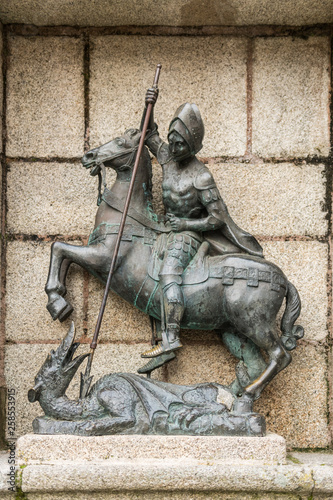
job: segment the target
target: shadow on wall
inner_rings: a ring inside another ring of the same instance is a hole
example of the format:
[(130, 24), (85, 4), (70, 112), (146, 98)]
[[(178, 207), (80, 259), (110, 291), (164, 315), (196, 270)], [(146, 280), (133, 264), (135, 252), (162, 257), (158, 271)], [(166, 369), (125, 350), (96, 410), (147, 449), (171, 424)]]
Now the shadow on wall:
[(231, 25), (235, 24), (237, 9), (233, 1), (225, 0), (189, 0), (181, 9), (181, 16), (179, 25)]

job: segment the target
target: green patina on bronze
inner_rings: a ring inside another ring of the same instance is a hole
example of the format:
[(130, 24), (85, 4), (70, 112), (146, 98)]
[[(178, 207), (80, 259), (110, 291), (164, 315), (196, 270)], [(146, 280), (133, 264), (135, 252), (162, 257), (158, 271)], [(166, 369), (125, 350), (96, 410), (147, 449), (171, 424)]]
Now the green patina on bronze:
[[(181, 348), (181, 328), (215, 330), (221, 337), (228, 350), (239, 360), (234, 381), (225, 389), (233, 399), (232, 411), (224, 405), (225, 417), (234, 423), (233, 417), (252, 414), (252, 404), (274, 377), (291, 362), (290, 350), (296, 348), (296, 341), (303, 336), (303, 328), (295, 324), (302, 308), (298, 292), (279, 267), (264, 258), (261, 246), (253, 236), (237, 226), (231, 217), (208, 168), (195, 156), (201, 149), (204, 136), (204, 127), (198, 108), (193, 104), (185, 103), (178, 108), (170, 124), (167, 143), (160, 138), (152, 112), (136, 176), (132, 178), (135, 155), (142, 134), (140, 130), (131, 129), (108, 143), (85, 154), (82, 160), (83, 165), (93, 175), (103, 174), (104, 191), (100, 193), (95, 225), (87, 246), (77, 246), (56, 241), (52, 247), (49, 275), (45, 289), (49, 299), (47, 308), (53, 318), (62, 321), (70, 315), (72, 307), (65, 298), (67, 270), (72, 262), (81, 266), (106, 284), (129, 184), (133, 185), (133, 191), (122, 236), (120, 249), (110, 288), (126, 300), (151, 316), (155, 324), (152, 348), (141, 355), (151, 359), (138, 373), (147, 373), (175, 359), (177, 350)], [(163, 171), (162, 190), (165, 215), (161, 217), (152, 212), (152, 166), (148, 149), (157, 159)], [(122, 374), (117, 379), (126, 396), (129, 385), (137, 391), (158, 390)], [(109, 190), (106, 186), (106, 168), (115, 169), (117, 179)], [(158, 93), (155, 87), (146, 93), (146, 106), (155, 105)], [(276, 318), (285, 298), (286, 302), (280, 326), (282, 335), (277, 331)], [(35, 395), (47, 383), (36, 378)], [(211, 433), (227, 433), (225, 428), (217, 425)], [(240, 435), (245, 432), (243, 423), (232, 431)], [(157, 432), (156, 427), (149, 424), (147, 433)], [(44, 412), (48, 411), (48, 398), (45, 396)], [(256, 435), (263, 433), (264, 425), (261, 420), (260, 429)], [(201, 433), (202, 427), (198, 426), (194, 433)], [(144, 111), (143, 122), (149, 120)], [(180, 386), (173, 386), (177, 394)], [(261, 354), (266, 351), (267, 361)], [(108, 385), (104, 389), (112, 392)]]

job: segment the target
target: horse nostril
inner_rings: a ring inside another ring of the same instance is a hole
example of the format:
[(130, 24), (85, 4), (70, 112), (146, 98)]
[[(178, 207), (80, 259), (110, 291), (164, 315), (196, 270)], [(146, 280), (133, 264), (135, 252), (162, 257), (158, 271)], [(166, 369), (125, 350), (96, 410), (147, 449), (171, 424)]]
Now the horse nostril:
[(90, 163), (94, 160), (95, 160), (96, 154), (96, 152), (94, 151), (90, 151), (86, 153), (85, 153), (83, 157), (82, 158), (81, 162), (85, 165), (85, 164)]

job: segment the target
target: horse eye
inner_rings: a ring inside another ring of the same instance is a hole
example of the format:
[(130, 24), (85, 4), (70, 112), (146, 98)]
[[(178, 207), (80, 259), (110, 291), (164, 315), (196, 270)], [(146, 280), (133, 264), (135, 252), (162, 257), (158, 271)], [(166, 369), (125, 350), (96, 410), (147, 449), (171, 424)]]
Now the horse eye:
[(118, 146), (123, 146), (125, 143), (126, 142), (122, 139), (118, 139), (117, 138), (116, 143)]

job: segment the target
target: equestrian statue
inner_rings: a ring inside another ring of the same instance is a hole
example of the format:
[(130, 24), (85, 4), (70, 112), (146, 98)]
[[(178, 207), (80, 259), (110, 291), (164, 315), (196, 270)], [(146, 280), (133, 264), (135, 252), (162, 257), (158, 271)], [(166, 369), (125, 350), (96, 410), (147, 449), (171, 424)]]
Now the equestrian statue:
[[(105, 144), (86, 153), (81, 160), (92, 176), (99, 175), (98, 207), (94, 228), (85, 247), (57, 241), (52, 244), (49, 273), (45, 290), (48, 296), (47, 308), (53, 319), (63, 321), (71, 314), (73, 308), (66, 298), (66, 274), (72, 262), (81, 266), (103, 283), (110, 283), (110, 288), (127, 301), (151, 317), (155, 326), (156, 338), (153, 346), (141, 355), (150, 360), (138, 371), (149, 375), (151, 371), (173, 360), (181, 346), (181, 328), (216, 331), (229, 351), (239, 359), (235, 380), (226, 388), (235, 400), (234, 405), (238, 412), (248, 412), (265, 387), (279, 372), (287, 367), (291, 360), (290, 351), (296, 347), (296, 341), (304, 335), (303, 328), (295, 323), (300, 314), (301, 304), (298, 292), (279, 267), (264, 258), (262, 248), (256, 239), (237, 225), (230, 216), (210, 171), (196, 156), (203, 146), (204, 126), (198, 107), (194, 104), (186, 103), (178, 107), (170, 123), (167, 143), (160, 138), (152, 112), (159, 94), (155, 85), (146, 92), (145, 108), (140, 129), (130, 128), (122, 135)], [(163, 171), (162, 191), (165, 215), (161, 216), (154, 213), (152, 203), (152, 165), (149, 151), (155, 156)], [(118, 233), (122, 238), (111, 282), (108, 277)], [(111, 188), (106, 188), (106, 171), (110, 167), (116, 172), (116, 179)], [(279, 334), (276, 324), (276, 318), (285, 298), (285, 304)], [(132, 189), (130, 203), (124, 206), (130, 184)], [(139, 159), (137, 153), (140, 140), (144, 145)], [(138, 169), (132, 178), (135, 161)], [(126, 222), (121, 217), (126, 209)]]

